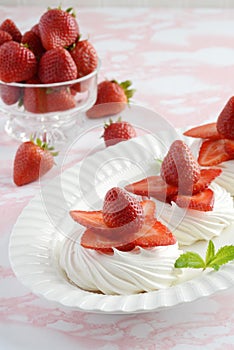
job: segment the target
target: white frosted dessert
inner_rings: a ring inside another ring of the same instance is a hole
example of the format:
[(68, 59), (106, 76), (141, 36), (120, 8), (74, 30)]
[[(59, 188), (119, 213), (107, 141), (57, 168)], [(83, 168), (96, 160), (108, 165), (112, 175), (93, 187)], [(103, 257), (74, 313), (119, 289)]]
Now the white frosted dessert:
[(175, 283), (181, 270), (173, 268), (176, 260), (182, 252), (178, 248), (178, 244), (164, 246), (160, 246), (148, 249), (137, 247), (134, 250), (126, 252), (120, 251), (114, 248), (114, 254), (109, 254), (101, 253), (93, 249), (88, 249), (81, 246), (78, 238), (75, 233), (72, 237), (66, 239), (61, 248), (59, 262), (62, 269), (66, 274), (69, 280), (83, 290), (94, 292), (100, 292), (107, 295), (122, 295), (133, 294), (167, 288)]
[(176, 237), (180, 245), (190, 245), (200, 240), (205, 240), (207, 241), (217, 236), (219, 236), (224, 229), (229, 226), (234, 219), (234, 215), (233, 200), (229, 192), (228, 192), (222, 187), (217, 184), (213, 183), (210, 186), (214, 193), (214, 206), (212, 211), (197, 211), (199, 210), (181, 208), (173, 202), (171, 204), (163, 203), (157, 200), (156, 203), (158, 215), (158, 219), (166, 225)]
[(218, 168), (222, 169), (222, 171), (221, 175), (216, 178), (215, 181), (218, 184), (223, 187), (233, 196), (234, 196), (234, 160), (229, 160), (215, 166)]

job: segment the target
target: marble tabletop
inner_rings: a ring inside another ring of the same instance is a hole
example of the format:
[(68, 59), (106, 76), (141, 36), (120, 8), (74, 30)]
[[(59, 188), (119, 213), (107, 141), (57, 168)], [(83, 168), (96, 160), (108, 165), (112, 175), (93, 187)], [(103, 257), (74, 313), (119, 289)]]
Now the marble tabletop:
[[(118, 80), (131, 79), (137, 91), (134, 97), (135, 102), (156, 111), (176, 127), (183, 127), (216, 117), (228, 98), (233, 94), (234, 56), (234, 11), (226, 9), (173, 9), (135, 8), (76, 8), (77, 18), (84, 33), (88, 34), (97, 50), (102, 62), (99, 79), (114, 78)], [(4, 131), (6, 117), (1, 113), (0, 118), (0, 277), (0, 349), (8, 350), (75, 349), (117, 350), (128, 349), (189, 350), (202, 349), (211, 350), (220, 349), (231, 350), (234, 346), (234, 288), (188, 303), (150, 313), (126, 315), (106, 315), (83, 312), (63, 307), (34, 295), (16, 279), (9, 262), (8, 253), (8, 245), (11, 231), (20, 213), (41, 187), (38, 182), (18, 188), (13, 184), (12, 177), (13, 158), (19, 143), (11, 139)], [(23, 32), (37, 22), (44, 9), (39, 7), (0, 7), (0, 21), (8, 17), (16, 21)], [(66, 159), (65, 167), (69, 167), (81, 160), (87, 150), (87, 143), (82, 143), (76, 152), (72, 152)]]

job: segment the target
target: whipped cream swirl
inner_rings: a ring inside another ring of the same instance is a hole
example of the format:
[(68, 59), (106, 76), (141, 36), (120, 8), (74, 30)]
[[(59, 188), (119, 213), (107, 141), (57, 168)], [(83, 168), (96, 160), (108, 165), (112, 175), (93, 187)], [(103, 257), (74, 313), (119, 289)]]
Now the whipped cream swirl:
[(216, 178), (215, 181), (218, 184), (223, 187), (233, 196), (234, 196), (234, 160), (229, 160), (231, 161), (226, 161), (216, 166), (222, 169), (222, 171), (221, 175)]
[(173, 233), (176, 237), (180, 245), (190, 245), (199, 240), (209, 240), (220, 235), (220, 233), (234, 221), (234, 215), (233, 200), (230, 194), (222, 187), (217, 184), (213, 183), (210, 187), (214, 192), (215, 199), (214, 200), (214, 207), (212, 211), (205, 212), (191, 209), (179, 208), (173, 201), (172, 205), (157, 201), (156, 208), (157, 206), (158, 219), (164, 223)]
[(133, 251), (125, 252), (114, 249), (114, 253), (111, 255), (98, 252), (92, 249), (83, 248), (79, 242), (79, 238), (75, 233), (67, 239), (61, 246), (59, 262), (60, 266), (65, 273), (70, 281), (82, 289), (87, 291), (98, 292), (108, 295), (125, 295), (151, 291), (169, 287), (175, 282), (180, 274), (180, 270), (174, 268), (175, 261), (181, 253), (178, 248), (178, 244), (156, 247), (149, 249), (144, 249), (136, 247)]

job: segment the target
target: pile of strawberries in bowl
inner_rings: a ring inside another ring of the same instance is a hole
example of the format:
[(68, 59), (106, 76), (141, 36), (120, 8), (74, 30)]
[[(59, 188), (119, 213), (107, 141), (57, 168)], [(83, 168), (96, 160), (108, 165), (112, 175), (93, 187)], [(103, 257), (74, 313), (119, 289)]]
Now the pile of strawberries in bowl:
[(14, 137), (23, 140), (28, 139), (32, 133), (37, 137), (44, 135), (57, 141), (64, 138), (63, 130), (72, 126), (79, 118), (82, 112), (86, 111), (95, 103), (97, 95), (97, 75), (99, 67), (99, 62), (96, 50), (89, 40), (82, 38), (77, 20), (72, 9), (62, 10), (60, 7), (46, 10), (35, 25), (25, 33), (21, 33), (16, 24), (10, 19), (4, 20), (0, 25), (0, 110), (9, 116), (6, 126), (6, 131)]

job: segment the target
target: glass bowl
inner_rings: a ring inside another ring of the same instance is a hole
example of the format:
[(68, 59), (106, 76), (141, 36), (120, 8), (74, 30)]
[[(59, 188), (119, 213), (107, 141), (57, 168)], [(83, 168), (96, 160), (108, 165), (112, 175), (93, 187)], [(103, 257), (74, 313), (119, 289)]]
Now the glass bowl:
[(95, 103), (97, 94), (97, 79), (100, 63), (100, 61), (95, 71), (81, 78), (75, 80), (50, 84), (5, 83), (0, 80), (0, 111), (4, 113), (8, 118), (5, 127), (6, 132), (13, 138), (24, 142), (32, 137), (38, 137), (51, 144), (57, 144), (66, 142), (79, 134), (79, 130), (84, 120), (85, 112)]

